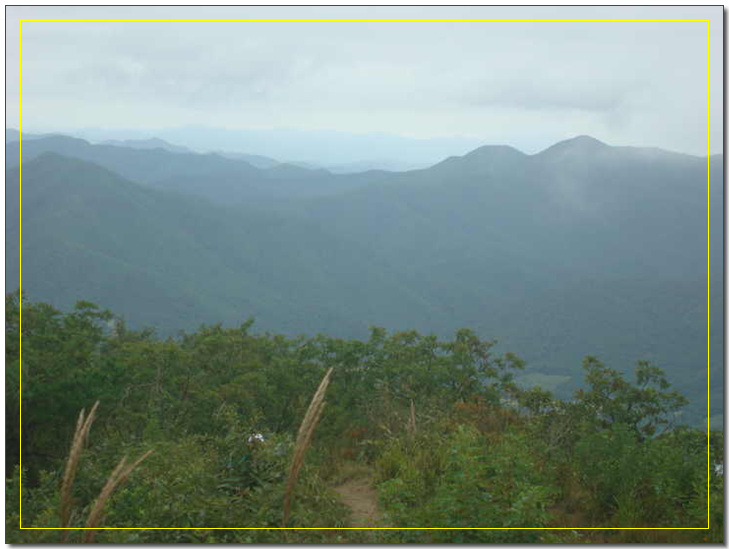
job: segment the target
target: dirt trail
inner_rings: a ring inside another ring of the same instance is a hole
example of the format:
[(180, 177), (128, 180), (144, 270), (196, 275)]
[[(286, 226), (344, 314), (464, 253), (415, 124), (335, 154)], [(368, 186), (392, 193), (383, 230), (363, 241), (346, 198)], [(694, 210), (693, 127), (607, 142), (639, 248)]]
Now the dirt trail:
[(386, 527), (383, 523), (383, 516), (379, 508), (377, 498), (377, 494), (372, 485), (372, 480), (370, 475), (348, 479), (342, 484), (333, 489), (340, 495), (342, 503), (349, 507), (352, 511), (351, 520), (351, 527)]

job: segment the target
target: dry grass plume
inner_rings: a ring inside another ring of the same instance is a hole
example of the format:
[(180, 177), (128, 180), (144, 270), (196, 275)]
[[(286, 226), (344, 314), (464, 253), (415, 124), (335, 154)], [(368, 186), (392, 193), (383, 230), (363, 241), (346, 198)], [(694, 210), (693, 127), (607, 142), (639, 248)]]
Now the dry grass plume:
[[(99, 403), (98, 401), (93, 405), (87, 417), (83, 408), (80, 412), (63, 477), (60, 498), (60, 512), (61, 528), (69, 528), (71, 509), (71, 494), (74, 481), (78, 467), (82, 450), (88, 438), (89, 431), (94, 420)], [(69, 530), (63, 530), (61, 536), (61, 543), (67, 542), (69, 534)]]
[(105, 504), (117, 488), (125, 482), (132, 471), (154, 451), (150, 450), (130, 465), (126, 465), (127, 456), (124, 456), (109, 477), (104, 487), (97, 498), (87, 519), (83, 536), (83, 543), (93, 543), (95, 538), (96, 532), (102, 520)]
[[(88, 439), (89, 432), (96, 415), (99, 402), (97, 401), (86, 417), (84, 409), (80, 412), (63, 476), (60, 494), (60, 519), (62, 531), (61, 538), (61, 543), (67, 543), (70, 531), (69, 527), (71, 518), (72, 490), (82, 451)], [(83, 536), (83, 542), (94, 542), (96, 531), (103, 517), (103, 513), (106, 502), (117, 488), (124, 482), (132, 471), (137, 466), (152, 453), (151, 449), (130, 465), (126, 465), (126, 455), (120, 462), (110, 476), (95, 503), (88, 517)]]
[(297, 479), (304, 462), (305, 456), (313, 436), (313, 433), (321, 417), (325, 403), (324, 398), (333, 369), (329, 368), (314, 395), (302, 422), (297, 437), (288, 478), (285, 491), (282, 527), (286, 527), (289, 517), (291, 500)]

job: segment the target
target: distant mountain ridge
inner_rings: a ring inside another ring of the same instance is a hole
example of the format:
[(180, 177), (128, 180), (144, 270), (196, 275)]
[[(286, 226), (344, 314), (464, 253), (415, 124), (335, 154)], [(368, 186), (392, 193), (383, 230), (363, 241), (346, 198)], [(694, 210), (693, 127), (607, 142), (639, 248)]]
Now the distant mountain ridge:
[(479, 145), (479, 140), (472, 137), (444, 137), (418, 138), (379, 132), (350, 132), (321, 129), (273, 128), (225, 128), (198, 125), (192, 126), (141, 129), (137, 131), (126, 129), (77, 129), (74, 134), (94, 142), (110, 139), (133, 139), (154, 136), (199, 151), (218, 151), (235, 152), (264, 156), (286, 162), (304, 162), (317, 166), (333, 166), (357, 162), (391, 158), (410, 164), (431, 164), (456, 152), (469, 150)]
[(116, 140), (106, 140), (101, 142), (102, 145), (108, 145), (141, 149), (163, 149), (171, 152), (184, 153), (191, 153), (195, 152), (188, 148), (172, 144), (164, 140), (157, 138), (150, 138), (146, 139)]
[[(19, 142), (21, 137), (21, 132), (18, 130), (10, 128), (6, 128), (5, 133), (6, 144), (8, 143)], [(39, 134), (35, 133), (23, 132), (22, 136), (24, 140), (30, 140), (57, 135), (62, 135), (60, 134)]]
[[(288, 164), (278, 164), (265, 169), (256, 168), (245, 160), (212, 154), (172, 152), (162, 148), (140, 148), (112, 145), (94, 145), (82, 139), (58, 135), (34, 139), (23, 144), (23, 159), (27, 161), (46, 152), (52, 152), (93, 162), (113, 171), (125, 178), (150, 186), (199, 195), (222, 205), (226, 205), (273, 199), (284, 200), (295, 198), (323, 196), (341, 191), (346, 185), (355, 186), (359, 184), (357, 178), (337, 179), (323, 169), (312, 170)], [(6, 165), (13, 168), (19, 164), (19, 143), (7, 143), (6, 148)]]
[[(166, 140), (156, 137), (149, 137), (133, 139), (111, 139), (91, 140), (69, 134), (32, 134), (25, 132), (24, 136), (27, 140), (56, 135), (63, 135), (67, 137), (76, 137), (97, 145), (109, 145), (139, 149), (162, 149), (172, 152), (196, 154), (215, 154), (232, 160), (242, 160), (257, 168), (266, 169), (282, 164), (288, 164), (307, 169), (325, 169), (333, 173), (344, 174), (359, 173), (372, 170), (405, 171), (427, 167), (430, 163), (419, 163), (405, 162), (393, 159), (365, 160), (333, 164), (319, 164), (288, 160), (278, 160), (267, 156), (219, 149), (209, 152), (203, 152), (183, 146), (173, 144)], [(19, 130), (8, 128), (6, 132), (6, 142), (19, 142)]]
[[(227, 158), (235, 160), (242, 160), (252, 165), (257, 168), (264, 169), (274, 167), (282, 163), (280, 161), (260, 155), (255, 155), (243, 153), (237, 153), (221, 151), (216, 151), (214, 154)], [(299, 166), (305, 168), (309, 168), (306, 166)]]
[[(560, 378), (559, 392), (573, 389), (582, 356), (594, 353), (614, 367), (625, 368), (644, 358), (664, 367), (696, 403), (698, 417), (705, 394), (706, 340), (706, 159), (652, 149), (614, 147), (586, 137), (564, 141), (531, 156), (507, 146), (485, 146), (424, 169), (398, 173), (380, 171), (341, 175), (283, 165), (263, 171), (241, 161), (206, 155), (94, 145), (70, 138), (50, 137), (23, 143), (23, 287), (31, 296), (66, 308), (77, 299), (92, 299), (123, 314), (134, 325), (152, 324), (168, 333), (204, 322), (235, 323), (253, 315), (260, 329), (293, 333), (321, 331), (345, 337), (362, 337), (370, 324), (449, 335), (458, 327), (470, 327), (526, 359), (532, 372)], [(723, 156), (710, 157), (712, 388), (712, 413), (718, 413), (722, 383)], [(17, 144), (7, 144), (6, 291), (17, 288), (18, 250)]]

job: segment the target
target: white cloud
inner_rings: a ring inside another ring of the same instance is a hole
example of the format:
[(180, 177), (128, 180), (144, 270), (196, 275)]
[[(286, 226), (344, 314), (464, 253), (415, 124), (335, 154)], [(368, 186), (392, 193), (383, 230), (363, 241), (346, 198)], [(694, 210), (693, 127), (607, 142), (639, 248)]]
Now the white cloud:
[[(698, 153), (706, 149), (706, 28), (704, 23), (396, 22), (139, 22), (111, 23), (26, 21), (23, 25), (23, 122), (26, 127), (56, 129), (90, 126), (160, 127), (212, 123), (229, 127), (303, 127), (359, 132), (381, 131), (414, 136), (470, 135), (488, 142), (506, 142), (525, 149), (549, 145), (545, 140), (587, 133), (617, 144), (652, 145)], [(193, 8), (49, 8), (9, 8), (8, 30), (16, 20), (45, 17), (162, 18), (208, 17), (229, 18), (411, 17), (416, 18), (525, 18), (610, 17), (715, 17), (714, 31), (721, 47), (721, 9), (631, 8), (520, 8), (264, 8), (222, 8), (212, 11)], [(721, 147), (721, 61), (718, 49), (712, 69), (713, 144)], [(16, 88), (10, 63), (7, 125), (17, 127)], [(12, 55), (12, 37), (9, 29), (8, 55)]]

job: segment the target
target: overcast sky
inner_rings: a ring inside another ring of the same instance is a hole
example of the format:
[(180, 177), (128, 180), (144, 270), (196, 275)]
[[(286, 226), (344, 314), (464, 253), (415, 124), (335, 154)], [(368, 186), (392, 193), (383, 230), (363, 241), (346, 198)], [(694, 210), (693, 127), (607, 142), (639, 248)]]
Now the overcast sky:
[[(483, 144), (506, 143), (531, 153), (573, 135), (588, 134), (612, 144), (656, 146), (695, 154), (707, 153), (707, 71), (710, 67), (711, 152), (722, 151), (722, 7), (707, 8), (252, 8), (65, 8), (61, 7), (7, 8), (7, 127), (19, 127), (19, 20), (22, 24), (22, 121), (24, 131), (70, 131), (81, 128), (165, 128), (194, 125), (234, 128), (287, 128), (336, 130), (357, 133), (382, 132), (417, 138), (462, 136)], [(707, 22), (53, 22), (37, 22), (30, 19), (77, 19), (81, 18), (352, 19), (634, 18), (638, 19), (710, 19), (711, 61), (707, 64)]]

